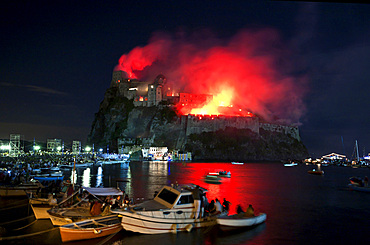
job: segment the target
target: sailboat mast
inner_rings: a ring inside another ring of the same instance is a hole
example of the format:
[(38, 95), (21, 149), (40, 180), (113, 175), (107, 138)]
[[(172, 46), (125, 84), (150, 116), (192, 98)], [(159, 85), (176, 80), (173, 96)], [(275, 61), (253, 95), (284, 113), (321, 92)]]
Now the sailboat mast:
[(357, 158), (358, 163), (359, 161), (359, 157), (358, 144), (356, 139), (356, 144)]

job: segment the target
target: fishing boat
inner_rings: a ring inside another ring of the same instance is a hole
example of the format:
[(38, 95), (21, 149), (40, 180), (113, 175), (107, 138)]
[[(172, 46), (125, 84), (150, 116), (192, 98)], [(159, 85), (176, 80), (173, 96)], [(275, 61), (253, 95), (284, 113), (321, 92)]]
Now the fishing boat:
[[(88, 199), (89, 195), (93, 197), (97, 201), (100, 203), (104, 203), (104, 198), (108, 196), (123, 196), (123, 192), (115, 188), (106, 188), (98, 187), (100, 188), (80, 187), (84, 190), (88, 192), (88, 195), (83, 198), (78, 202), (69, 207), (63, 207), (67, 202), (68, 204), (68, 199), (60, 203), (56, 206), (47, 211), (54, 226), (62, 226), (70, 223), (77, 222), (84, 220), (106, 216), (111, 214), (109, 206), (100, 213), (98, 214), (91, 214)], [(74, 199), (74, 194), (69, 197), (70, 200)]]
[[(117, 213), (122, 219), (122, 225), (125, 230), (135, 232), (147, 234), (174, 233), (182, 231), (186, 231), (190, 232), (193, 228), (198, 228), (212, 226), (217, 224), (217, 215), (205, 216), (207, 217), (194, 218), (194, 200), (192, 194), (192, 190), (197, 186), (193, 184), (181, 185), (175, 188), (171, 186), (164, 186), (154, 199), (145, 201), (139, 204), (137, 204), (126, 210), (122, 209), (112, 210), (112, 213)], [(201, 187), (199, 187), (203, 192), (207, 192), (207, 190)]]
[(250, 217), (244, 216), (244, 214), (238, 214), (225, 216), (221, 216), (217, 218), (217, 223), (219, 226), (221, 230), (226, 231), (244, 228), (247, 228), (256, 226), (265, 222), (266, 218), (267, 217), (265, 213), (260, 213), (259, 215)]
[(123, 229), (120, 221), (117, 215), (110, 215), (110, 216), (95, 218), (73, 223), (64, 225), (59, 227), (62, 242), (67, 242), (92, 239), (111, 235), (117, 233)]

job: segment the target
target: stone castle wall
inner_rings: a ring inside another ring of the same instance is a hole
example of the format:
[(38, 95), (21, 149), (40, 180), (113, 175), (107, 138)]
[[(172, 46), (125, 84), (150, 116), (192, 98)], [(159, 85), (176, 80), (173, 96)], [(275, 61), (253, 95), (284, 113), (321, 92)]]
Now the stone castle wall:
[(259, 134), (259, 119), (256, 117), (240, 117), (218, 116), (209, 116), (207, 115), (203, 116), (187, 115), (184, 119), (186, 118), (186, 120), (182, 120), (183, 125), (186, 130), (186, 136), (193, 134), (199, 134), (203, 132), (213, 132), (221, 129), (223, 130), (227, 127), (232, 127), (240, 129), (249, 129), (258, 134)]

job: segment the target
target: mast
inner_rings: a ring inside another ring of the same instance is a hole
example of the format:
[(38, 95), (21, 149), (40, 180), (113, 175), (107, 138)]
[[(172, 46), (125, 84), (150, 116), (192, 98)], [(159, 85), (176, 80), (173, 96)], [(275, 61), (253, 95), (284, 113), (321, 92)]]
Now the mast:
[(359, 162), (359, 157), (358, 144), (356, 139), (356, 148), (357, 158), (357, 162)]

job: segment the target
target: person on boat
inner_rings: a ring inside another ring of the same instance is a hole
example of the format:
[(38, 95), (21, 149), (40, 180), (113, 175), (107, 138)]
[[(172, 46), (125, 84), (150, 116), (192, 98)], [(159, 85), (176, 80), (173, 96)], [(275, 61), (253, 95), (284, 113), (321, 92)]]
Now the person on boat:
[(96, 200), (90, 212), (90, 213), (92, 216), (96, 216), (100, 214), (101, 214), (102, 210), (102, 204)]
[(248, 217), (254, 217), (254, 209), (250, 203), (245, 213), (245, 216)]
[(222, 212), (222, 206), (219, 200), (218, 199), (218, 198), (215, 199), (216, 213), (218, 214)]
[(222, 205), (223, 209), (223, 211), (229, 212), (230, 207), (231, 203), (230, 202), (225, 199), (227, 198), (224, 198), (223, 201)]
[(213, 214), (216, 213), (216, 209), (215, 202), (214, 200), (211, 200), (210, 205), (209, 203), (208, 210), (209, 214)]
[(236, 209), (236, 213), (239, 214), (240, 214), (244, 213), (244, 211), (240, 204), (238, 204)]
[(205, 216), (206, 211), (210, 210), (209, 209), (209, 203), (208, 199), (206, 195), (206, 192), (203, 192), (202, 199), (203, 203), (203, 207), (204, 211), (203, 212), (203, 216)]
[(194, 217), (194, 219), (197, 219), (199, 215), (201, 204), (201, 195), (199, 185), (195, 185), (197, 186), (193, 189), (192, 193), (194, 201), (194, 208), (193, 212), (192, 217)]

